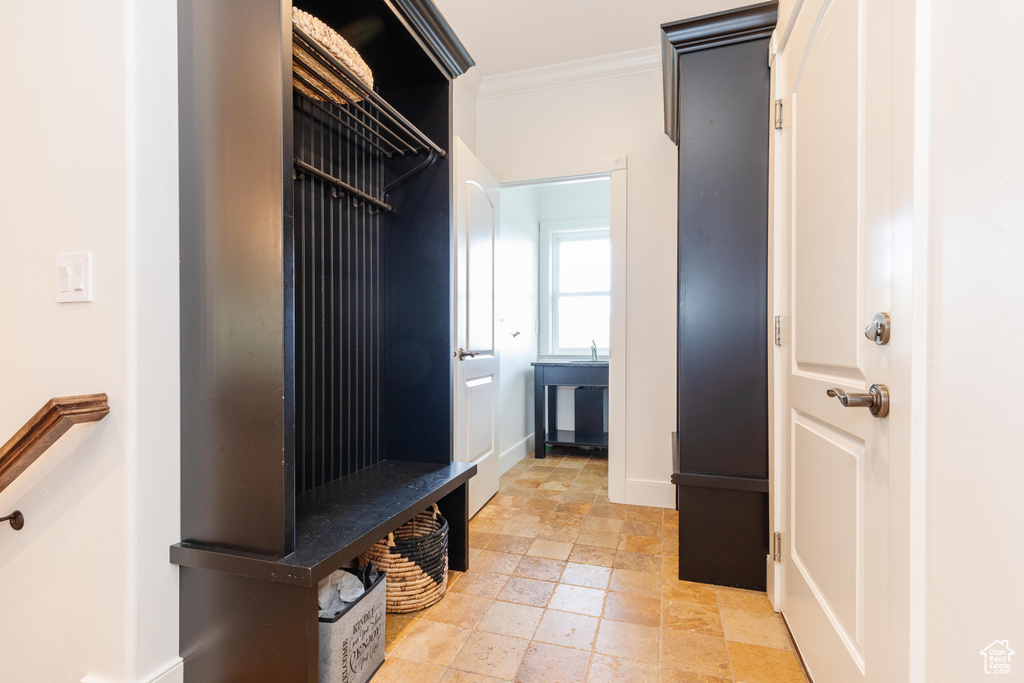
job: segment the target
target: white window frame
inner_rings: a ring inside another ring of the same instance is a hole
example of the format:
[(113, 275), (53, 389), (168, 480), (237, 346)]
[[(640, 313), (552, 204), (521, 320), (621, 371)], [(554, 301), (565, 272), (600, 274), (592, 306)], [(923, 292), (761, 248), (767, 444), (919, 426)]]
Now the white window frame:
[[(540, 227), (541, 236), (540, 273), (540, 342), (539, 355), (551, 358), (590, 356), (591, 347), (561, 347), (558, 342), (558, 300), (560, 296), (607, 296), (611, 299), (612, 291), (576, 292), (561, 294), (558, 290), (558, 247), (560, 242), (600, 239), (608, 239), (610, 244), (610, 227), (608, 218), (590, 218), (549, 221), (542, 221)], [(607, 358), (609, 354), (609, 347), (598, 347), (598, 355)]]

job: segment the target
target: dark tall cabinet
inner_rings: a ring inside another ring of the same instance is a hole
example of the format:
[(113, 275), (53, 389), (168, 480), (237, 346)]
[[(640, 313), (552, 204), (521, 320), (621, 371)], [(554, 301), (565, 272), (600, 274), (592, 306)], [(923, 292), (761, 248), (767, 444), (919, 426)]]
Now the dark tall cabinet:
[(777, 2), (770, 2), (662, 26), (666, 106), (666, 132), (679, 145), (678, 307), (678, 422), (675, 474), (680, 529), (679, 575), (681, 579), (764, 590), (768, 544), (768, 429), (767, 306), (769, 143), (771, 111), (767, 46), (776, 22)]
[(451, 81), (473, 63), (430, 0), (306, 0), (298, 5), (330, 25), (358, 50), (375, 74), (373, 90), (354, 82), (347, 98), (337, 104), (293, 90), (293, 42), (298, 41), (328, 71), (346, 81), (346, 69), (292, 28), (290, 0), (179, 0), (179, 74), (181, 238), (182, 541), (171, 548), (171, 560), (180, 566), (180, 647), (187, 681), (318, 681), (317, 583), (435, 501), (450, 522), (450, 567), (465, 570), (468, 559), (467, 483), (476, 466), (452, 462), (452, 296), (451, 189)]

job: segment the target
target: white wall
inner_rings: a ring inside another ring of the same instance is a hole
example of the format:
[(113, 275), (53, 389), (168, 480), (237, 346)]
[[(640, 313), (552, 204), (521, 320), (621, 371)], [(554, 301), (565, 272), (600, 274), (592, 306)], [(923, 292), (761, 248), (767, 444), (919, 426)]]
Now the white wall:
[(168, 546), (180, 540), (180, 435), (178, 249), (177, 21), (175, 0), (131, 0), (126, 3), (127, 29), (127, 243), (129, 248), (127, 306), (129, 394), (137, 403), (128, 455), (129, 583), (128, 625), (130, 637), (128, 681), (181, 681), (178, 653), (178, 568), (169, 563)]
[[(642, 491), (631, 503), (673, 506), (674, 490), (669, 483), (671, 472), (671, 433), (675, 428), (676, 253), (676, 148), (663, 133), (661, 81), (657, 64), (646, 70), (608, 79), (480, 99), (477, 111), (477, 154), (499, 181), (551, 177), (552, 168), (586, 168), (594, 158), (628, 157), (628, 256), (626, 282), (626, 472), (627, 490)], [(629, 481), (641, 485), (630, 490)]]
[(582, 218), (608, 218), (610, 214), (610, 182), (604, 179), (590, 181), (550, 184), (539, 186), (538, 205), (539, 217), (541, 221), (563, 220)]
[(1024, 371), (1024, 294), (1020, 274), (1024, 258), (1024, 135), (1021, 131), (1024, 91), (1019, 85), (1024, 63), (1017, 34), (1024, 19), (1024, 7), (1018, 2), (999, 0), (966, 8), (954, 0), (938, 0), (933, 5), (931, 45), (931, 228), (928, 236), (927, 417), (925, 454), (928, 600), (927, 681), (950, 682), (984, 680), (980, 650), (994, 640), (1006, 640), (1018, 654), (1011, 660), (1017, 678), (1024, 672), (1024, 543), (1024, 465), (1020, 431)]
[[(0, 495), (0, 515), (17, 508), (27, 516), (24, 531), (0, 530), (0, 659), (4, 681), (147, 680), (175, 665), (177, 658), (177, 573), (167, 560), (167, 547), (178, 535), (177, 218), (175, 15), (173, 0), (79, 3), (43, 0), (30, 3), (4, 3), (0, 15), (0, 157), (0, 203), (5, 207), (0, 236), (0, 307), (7, 325), (0, 339), (0, 438), (6, 439), (52, 396), (107, 392), (112, 414), (96, 425), (76, 428)], [(58, 253), (92, 251), (95, 269), (95, 301), (88, 303), (54, 303), (54, 258)], [(40, 48), (38, 31), (26, 31), (25, 26), (43, 27), (47, 48)]]
[(452, 105), (454, 136), (461, 138), (471, 152), (476, 153), (477, 120), (476, 103), (480, 82), (479, 70), (474, 67), (455, 80), (452, 89)]
[(530, 364), (537, 359), (537, 336), (536, 332), (537, 308), (538, 189), (531, 187), (501, 189), (500, 226), (496, 263), (496, 308), (497, 346), (499, 353), (499, 407), (498, 444), (502, 473), (534, 449), (534, 399), (533, 368)]

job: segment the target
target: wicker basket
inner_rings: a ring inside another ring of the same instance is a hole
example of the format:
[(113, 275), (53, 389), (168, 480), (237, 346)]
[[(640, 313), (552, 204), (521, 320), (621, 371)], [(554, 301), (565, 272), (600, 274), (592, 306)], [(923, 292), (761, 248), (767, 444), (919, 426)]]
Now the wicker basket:
[(419, 513), (416, 517), (377, 543), (359, 557), (360, 568), (372, 561), (375, 566), (386, 573), (387, 590), (386, 611), (390, 613), (406, 613), (421, 610), (438, 602), (445, 593), (447, 585), (448, 555), (448, 525), (435, 503), (432, 508)]
[[(297, 77), (293, 77), (293, 87), (310, 98), (323, 101), (325, 95), (340, 106), (348, 103), (324, 83), (329, 84), (340, 91), (353, 102), (358, 102), (363, 98), (337, 76), (323, 66), (298, 43), (293, 40), (293, 71)], [(374, 82), (371, 70), (356, 50), (339, 34), (313, 15), (293, 7), (292, 17), (293, 23), (357, 76), (362, 83), (372, 90)], [(316, 91), (308, 87), (303, 80), (316, 86)]]

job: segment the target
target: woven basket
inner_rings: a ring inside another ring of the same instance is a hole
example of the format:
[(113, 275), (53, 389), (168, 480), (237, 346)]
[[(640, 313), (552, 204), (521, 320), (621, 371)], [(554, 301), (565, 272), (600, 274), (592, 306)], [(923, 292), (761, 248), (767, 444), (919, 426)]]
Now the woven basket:
[[(358, 77), (369, 89), (373, 88), (374, 81), (372, 72), (360, 55), (345, 39), (319, 19), (306, 12), (293, 7), (292, 12), (293, 23), (303, 31)], [(293, 87), (308, 97), (322, 101), (326, 94), (331, 101), (341, 105), (347, 104), (346, 100), (338, 95), (324, 83), (329, 83), (342, 92), (354, 103), (363, 99), (340, 78), (324, 67), (298, 43), (293, 40), (293, 72), (318, 88), (322, 92), (317, 92), (310, 88), (297, 77), (293, 77)]]
[(371, 562), (380, 570), (385, 572), (387, 585), (386, 611), (390, 613), (406, 613), (421, 610), (438, 602), (445, 593), (447, 585), (448, 555), (448, 525), (435, 503), (432, 508), (419, 513), (416, 517), (377, 543), (359, 557), (360, 568)]

